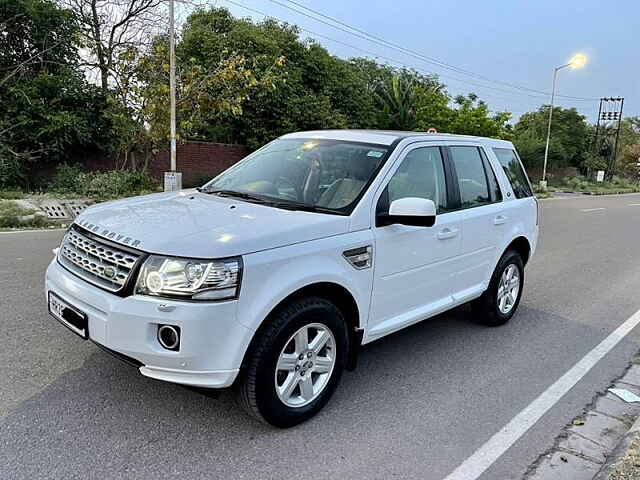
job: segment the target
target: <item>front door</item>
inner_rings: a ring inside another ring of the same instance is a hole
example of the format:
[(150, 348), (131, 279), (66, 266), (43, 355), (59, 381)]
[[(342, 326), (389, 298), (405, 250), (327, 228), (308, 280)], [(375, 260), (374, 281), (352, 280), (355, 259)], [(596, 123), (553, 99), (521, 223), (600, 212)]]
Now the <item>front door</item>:
[(377, 202), (376, 214), (388, 213), (390, 202), (401, 198), (412, 197), (427, 198), (433, 200), (437, 208), (436, 224), (431, 227), (419, 227), (402, 225), (374, 226), (375, 243), (374, 284), (367, 340), (374, 339), (446, 309), (452, 304), (451, 287), (461, 249), (462, 235), (459, 212), (446, 212), (450, 202), (447, 184), (443, 151), (440, 147), (422, 145), (409, 147), (387, 184), (382, 191)]

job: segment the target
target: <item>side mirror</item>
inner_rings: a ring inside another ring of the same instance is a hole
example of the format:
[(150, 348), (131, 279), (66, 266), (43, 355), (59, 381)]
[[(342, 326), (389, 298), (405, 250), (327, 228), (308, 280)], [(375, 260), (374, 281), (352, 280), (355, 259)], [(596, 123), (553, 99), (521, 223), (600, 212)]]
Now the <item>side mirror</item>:
[(382, 215), (378, 217), (377, 225), (382, 226), (398, 224), (413, 226), (431, 227), (435, 224), (436, 218), (436, 208), (435, 204), (432, 200), (428, 199), (413, 197), (408, 197), (395, 200), (391, 203), (388, 215)]

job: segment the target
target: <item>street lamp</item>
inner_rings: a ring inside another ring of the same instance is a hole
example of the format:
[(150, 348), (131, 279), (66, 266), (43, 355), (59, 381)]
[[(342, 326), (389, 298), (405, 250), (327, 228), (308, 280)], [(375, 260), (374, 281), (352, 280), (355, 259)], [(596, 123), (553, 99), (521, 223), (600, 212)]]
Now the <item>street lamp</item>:
[(169, 26), (170, 60), (170, 155), (170, 171), (164, 173), (164, 191), (171, 191), (180, 190), (182, 187), (182, 177), (181, 173), (177, 172), (176, 157), (176, 84), (175, 70), (176, 68), (175, 53), (175, 9), (174, 0), (169, 0)]
[(553, 76), (551, 99), (549, 113), (548, 127), (547, 134), (545, 151), (542, 178), (540, 182), (540, 186), (542, 189), (546, 189), (546, 175), (551, 128), (554, 103), (556, 80), (558, 71), (566, 67), (570, 67), (573, 69), (582, 68), (586, 63), (587, 59), (585, 55), (581, 54), (575, 54), (568, 63), (555, 68)]

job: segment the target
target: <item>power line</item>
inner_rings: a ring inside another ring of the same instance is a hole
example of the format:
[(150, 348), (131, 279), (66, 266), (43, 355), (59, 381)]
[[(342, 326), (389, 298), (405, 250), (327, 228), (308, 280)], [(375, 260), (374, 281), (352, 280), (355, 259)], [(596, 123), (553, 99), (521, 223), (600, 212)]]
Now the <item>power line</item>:
[[(300, 30), (324, 39), (353, 49), (364, 53), (373, 57), (383, 59), (393, 64), (397, 64), (404, 68), (412, 69), (420, 73), (428, 75), (432, 73), (413, 67), (408, 67), (405, 63), (393, 58), (385, 56), (380, 54), (319, 33), (299, 26), (297, 26)], [(458, 78), (448, 74), (438, 73), (439, 76), (453, 80), (465, 84), (473, 85), (479, 88), (501, 92), (515, 97), (522, 96), (533, 98), (542, 102), (548, 99), (544, 96), (512, 91), (498, 88), (493, 86), (485, 85)], [(233, 0), (223, 0), (226, 2), (251, 12), (256, 13), (264, 17), (282, 21), (286, 23), (284, 20), (278, 17), (245, 5)], [(492, 93), (488, 94), (484, 93), (483, 96), (490, 96), (512, 102), (525, 100), (522, 98), (512, 99), (498, 96)], [(538, 106), (539, 102), (534, 105)]]
[[(483, 75), (460, 68), (434, 58), (426, 56), (420, 53), (389, 41), (322, 13), (300, 4), (293, 0), (285, 0), (296, 6), (322, 18), (318, 18), (278, 0), (268, 0), (274, 3), (307, 17), (336, 29), (357, 37), (386, 47), (391, 48), (431, 64), (466, 75), (487, 81), (491, 83), (499, 84), (520, 90), (524, 90), (548, 96), (550, 93), (511, 83), (492, 79)], [(589, 101), (598, 100), (598, 98), (580, 97), (556, 94), (556, 96), (568, 99), (580, 101)], [(323, 18), (338, 24), (338, 26), (321, 19)]]

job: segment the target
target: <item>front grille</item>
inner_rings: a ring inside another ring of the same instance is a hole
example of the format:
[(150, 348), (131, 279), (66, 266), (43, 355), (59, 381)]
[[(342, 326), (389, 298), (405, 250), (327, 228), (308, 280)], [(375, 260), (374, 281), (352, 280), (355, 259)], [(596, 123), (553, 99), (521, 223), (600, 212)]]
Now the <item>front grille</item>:
[(59, 253), (59, 259), (62, 265), (79, 276), (96, 285), (113, 292), (117, 292), (123, 289), (127, 283), (141, 255), (119, 248), (110, 243), (103, 242), (95, 237), (86, 235), (73, 228), (68, 231), (63, 240)]

